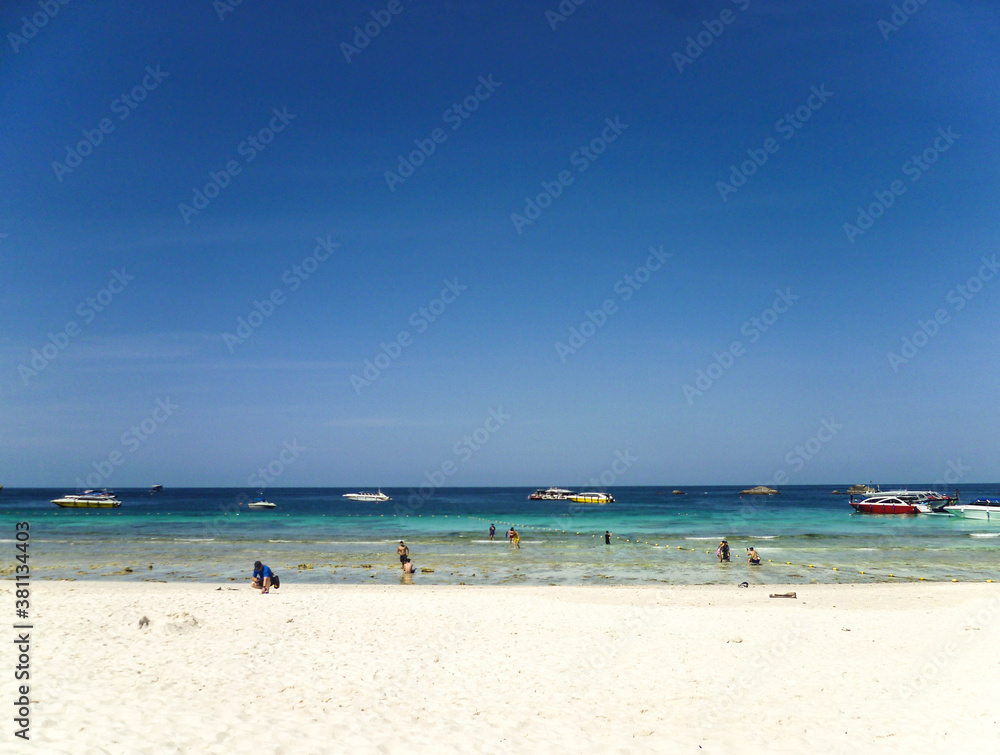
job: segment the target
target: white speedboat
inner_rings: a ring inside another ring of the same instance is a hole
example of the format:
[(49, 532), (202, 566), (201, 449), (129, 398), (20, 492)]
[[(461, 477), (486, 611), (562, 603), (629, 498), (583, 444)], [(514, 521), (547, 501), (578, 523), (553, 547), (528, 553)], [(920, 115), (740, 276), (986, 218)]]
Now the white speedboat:
[(271, 509), (276, 508), (276, 504), (272, 502), (267, 501), (263, 498), (259, 498), (253, 501), (247, 503), (248, 509)]
[(981, 498), (969, 503), (954, 503), (945, 507), (944, 511), (950, 514), (968, 519), (972, 519), (994, 521), (1000, 522), (1000, 499)]
[(86, 490), (83, 494), (69, 494), (51, 501), (60, 507), (81, 508), (113, 508), (118, 507), (122, 504), (113, 494), (107, 491)]
[(565, 500), (574, 493), (569, 490), (553, 487), (546, 489), (537, 489), (534, 493), (529, 496), (529, 500)]
[(383, 493), (379, 488), (378, 492), (363, 492), (345, 494), (342, 496), (352, 500), (368, 502), (383, 502), (390, 501), (391, 497)]
[(573, 493), (566, 497), (568, 500), (579, 503), (605, 504), (614, 502), (616, 500), (609, 493), (593, 492), (584, 492), (580, 493)]

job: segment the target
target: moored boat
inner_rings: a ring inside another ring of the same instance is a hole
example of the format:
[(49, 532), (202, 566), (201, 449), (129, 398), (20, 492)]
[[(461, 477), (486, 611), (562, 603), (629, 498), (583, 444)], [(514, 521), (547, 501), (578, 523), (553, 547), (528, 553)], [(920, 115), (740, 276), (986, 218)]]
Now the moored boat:
[(937, 513), (942, 511), (956, 499), (946, 495), (932, 491), (891, 490), (869, 495), (861, 500), (855, 501), (852, 496), (849, 502), (856, 512), (870, 514), (900, 514)]
[(943, 510), (947, 513), (964, 518), (1000, 522), (1000, 499), (980, 498), (966, 504), (956, 502), (946, 506)]
[(60, 507), (77, 508), (113, 508), (118, 507), (122, 504), (113, 494), (107, 491), (86, 490), (83, 494), (68, 494), (51, 501)]
[(378, 492), (363, 492), (343, 494), (344, 497), (357, 501), (376, 502), (383, 502), (393, 500), (389, 496), (383, 493), (379, 488)]
[(565, 500), (574, 493), (570, 490), (553, 487), (546, 489), (538, 489), (528, 497), (531, 500)]
[(566, 497), (568, 500), (579, 503), (586, 503), (601, 504), (612, 503), (616, 500), (609, 493), (595, 492), (582, 492), (580, 493), (573, 493)]

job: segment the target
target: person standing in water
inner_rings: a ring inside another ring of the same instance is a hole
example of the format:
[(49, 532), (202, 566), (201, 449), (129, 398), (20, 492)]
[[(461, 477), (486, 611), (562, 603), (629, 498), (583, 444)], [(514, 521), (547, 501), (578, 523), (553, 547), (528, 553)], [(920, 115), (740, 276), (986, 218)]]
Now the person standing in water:
[(408, 560), (409, 554), (409, 550), (405, 543), (401, 540), (397, 549), (397, 554), (399, 557), (401, 564), (405, 564)]
[(717, 554), (720, 563), (730, 561), (730, 549), (727, 540), (723, 539), (720, 543), (719, 547), (717, 550)]
[(609, 532), (611, 531), (606, 531), (604, 536), (605, 540), (605, 544), (610, 545), (611, 543), (611, 537), (612, 533)]
[(494, 541), (496, 529), (494, 524), (491, 524), (489, 530), (489, 536), (491, 541)]

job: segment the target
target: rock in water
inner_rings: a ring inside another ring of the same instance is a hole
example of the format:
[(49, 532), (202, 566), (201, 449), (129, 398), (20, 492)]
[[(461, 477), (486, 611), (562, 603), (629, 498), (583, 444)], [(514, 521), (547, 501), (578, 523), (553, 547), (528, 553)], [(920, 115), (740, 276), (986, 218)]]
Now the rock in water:
[(740, 495), (776, 495), (781, 494), (776, 490), (762, 485), (760, 486), (756, 486), (752, 488), (740, 491)]

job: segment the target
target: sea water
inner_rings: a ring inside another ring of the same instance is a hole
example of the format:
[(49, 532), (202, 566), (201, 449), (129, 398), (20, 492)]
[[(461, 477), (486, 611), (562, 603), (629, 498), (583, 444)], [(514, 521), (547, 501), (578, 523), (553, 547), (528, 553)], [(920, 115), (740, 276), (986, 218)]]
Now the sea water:
[[(278, 505), (274, 510), (248, 510), (246, 504), (257, 492), (215, 488), (118, 491), (120, 509), (61, 509), (50, 502), (66, 490), (6, 489), (0, 494), (0, 540), (8, 550), (0, 574), (13, 573), (15, 522), (29, 522), (32, 575), (44, 579), (246, 581), (256, 559), (270, 565), (286, 583), (399, 583), (402, 578), (396, 547), (404, 539), (417, 569), (413, 584), (777, 584), (853, 582), (1000, 580), (1000, 524), (941, 515), (880, 516), (853, 513), (846, 494), (833, 494), (830, 486), (786, 486), (778, 496), (740, 496), (738, 487), (692, 486), (681, 496), (659, 487), (626, 487), (609, 490), (617, 501), (603, 505), (528, 500), (532, 488), (443, 488), (430, 491), (383, 489), (393, 500), (385, 503), (357, 502), (342, 498), (347, 489), (267, 489), (266, 498)], [(961, 490), (962, 500), (1000, 496), (1000, 484), (983, 484)], [(720, 564), (715, 552), (722, 537), (728, 540), (733, 561)], [(754, 545), (763, 560), (761, 566), (747, 566), (745, 552)], [(511, 525), (520, 533), (520, 548), (513, 548), (504, 535)], [(490, 523), (496, 526), (495, 541), (487, 536)], [(604, 544), (604, 531), (611, 531), (611, 545)]]

